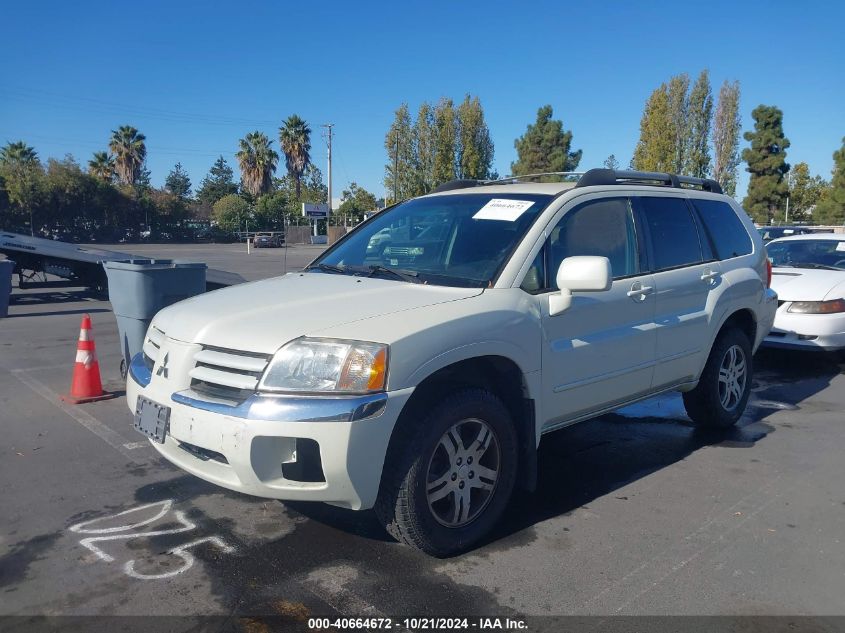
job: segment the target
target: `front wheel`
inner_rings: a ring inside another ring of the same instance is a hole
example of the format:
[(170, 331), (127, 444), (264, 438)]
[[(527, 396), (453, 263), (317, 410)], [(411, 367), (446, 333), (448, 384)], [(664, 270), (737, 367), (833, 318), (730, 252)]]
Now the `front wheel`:
[(510, 499), (517, 473), (517, 437), (508, 410), (496, 396), (482, 389), (466, 389), (448, 397), (405, 431), (392, 455), (388, 456), (381, 488), (375, 511), (388, 532), (398, 540), (435, 556), (448, 556), (465, 550), (482, 538), (492, 529)]
[(682, 394), (686, 410), (691, 419), (699, 426), (714, 428), (727, 428), (735, 424), (744, 412), (750, 395), (752, 371), (752, 359), (751, 346), (746, 333), (736, 328), (731, 328), (720, 333), (713, 347), (696, 388), (689, 392)]

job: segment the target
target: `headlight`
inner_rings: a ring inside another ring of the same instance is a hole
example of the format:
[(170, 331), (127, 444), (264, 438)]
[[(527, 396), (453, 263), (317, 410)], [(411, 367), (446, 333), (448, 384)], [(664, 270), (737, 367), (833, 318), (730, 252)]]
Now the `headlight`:
[(382, 344), (347, 340), (302, 338), (288, 343), (276, 353), (260, 381), (259, 390), (275, 391), (364, 393), (383, 390), (386, 384), (388, 347)]
[(845, 312), (845, 299), (836, 299), (827, 301), (804, 301), (792, 302), (786, 311), (792, 313), (815, 314), (823, 314), (840, 313)]

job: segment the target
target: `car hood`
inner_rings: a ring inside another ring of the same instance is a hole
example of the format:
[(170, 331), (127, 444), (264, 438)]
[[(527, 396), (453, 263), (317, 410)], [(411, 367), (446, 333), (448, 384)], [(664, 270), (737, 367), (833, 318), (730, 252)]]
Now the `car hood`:
[(260, 353), (272, 353), (289, 341), (298, 337), (318, 334), (329, 337), (332, 327), (377, 316), (406, 311), (445, 302), (465, 299), (483, 293), (483, 288), (458, 288), (410, 283), (392, 280), (319, 273), (293, 273), (280, 277), (242, 284), (196, 296), (168, 307), (158, 313), (154, 320), (155, 325), (169, 337), (180, 341)]
[(817, 301), (828, 299), (841, 298), (845, 287), (845, 271), (775, 267), (773, 270), (771, 286), (777, 293), (780, 300), (791, 301)]

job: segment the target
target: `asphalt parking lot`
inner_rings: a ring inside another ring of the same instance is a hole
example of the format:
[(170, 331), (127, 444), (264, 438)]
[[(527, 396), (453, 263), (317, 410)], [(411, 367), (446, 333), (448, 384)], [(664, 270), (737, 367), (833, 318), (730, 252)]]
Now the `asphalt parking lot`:
[[(325, 506), (262, 500), (227, 492), (167, 465), (134, 429), (121, 391), (116, 325), (109, 303), (74, 288), (14, 290), (10, 318), (0, 321), (0, 426), (4, 434), (0, 456), (0, 615), (235, 615), (248, 631), (266, 615), (301, 623), (310, 616), (498, 615), (502, 617), (580, 615), (842, 615), (845, 610), (845, 378), (840, 357), (769, 352), (758, 353), (752, 401), (738, 428), (725, 433), (703, 433), (691, 427), (676, 396), (663, 397), (545, 436), (541, 449), (539, 490), (518, 495), (494, 536), (471, 553), (447, 560), (431, 559), (389, 540), (370, 513), (355, 513)], [(139, 254), (198, 259), (253, 279), (279, 273), (281, 248), (247, 256), (240, 245), (149, 246), (124, 249)], [(58, 398), (69, 387), (80, 316), (91, 314), (104, 386), (117, 396), (110, 400), (71, 407)], [(321, 247), (289, 248), (288, 269), (308, 263)]]
[(251, 248), (248, 255), (246, 243), (234, 243), (230, 244), (180, 244), (176, 245), (156, 244), (90, 245), (95, 247), (147, 257), (177, 259), (188, 261), (202, 261), (210, 267), (239, 274), (248, 281), (256, 280), (283, 274), (288, 271), (301, 269), (319, 255), (327, 247), (323, 245), (309, 245), (297, 244), (279, 248)]

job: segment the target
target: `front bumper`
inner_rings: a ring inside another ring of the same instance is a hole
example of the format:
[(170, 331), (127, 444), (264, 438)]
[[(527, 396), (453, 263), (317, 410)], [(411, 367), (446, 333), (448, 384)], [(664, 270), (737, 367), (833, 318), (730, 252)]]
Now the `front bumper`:
[(788, 312), (789, 303), (785, 303), (779, 307), (775, 317), (773, 328), (764, 340), (763, 345), (767, 347), (804, 350), (833, 351), (845, 349), (845, 314), (801, 314)]
[[(357, 510), (369, 508), (375, 503), (388, 444), (395, 422), (413, 389), (361, 396), (275, 396), (257, 395), (236, 406), (220, 402), (212, 402), (187, 388), (173, 392), (168, 380), (151, 375), (142, 362), (133, 359), (127, 381), (127, 404), (134, 413), (139, 395), (171, 407), (169, 430), (163, 445), (151, 440), (152, 446), (171, 463), (205, 480), (229, 489), (261, 497), (289, 500), (321, 501)], [(307, 440), (318, 447), (322, 476), (319, 481), (290, 478), (286, 466), (307, 458), (304, 443), (297, 440)]]

